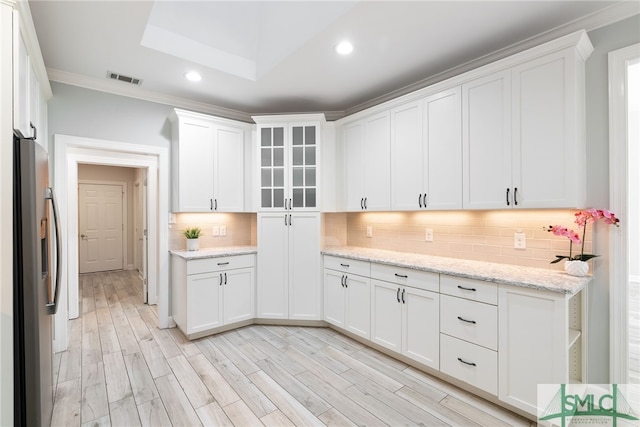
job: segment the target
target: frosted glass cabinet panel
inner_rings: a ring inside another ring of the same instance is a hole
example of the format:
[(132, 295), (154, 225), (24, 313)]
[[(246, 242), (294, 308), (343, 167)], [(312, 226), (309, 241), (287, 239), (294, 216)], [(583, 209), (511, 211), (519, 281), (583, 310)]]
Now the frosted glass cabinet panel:
[[(260, 210), (297, 210), (318, 211), (318, 194), (320, 146), (320, 127), (324, 117), (315, 114), (312, 121), (308, 121), (306, 114), (303, 121), (301, 116), (289, 117), (285, 116), (263, 117), (253, 117), (258, 124), (260, 181), (259, 202)], [(283, 122), (275, 121), (282, 118)]]

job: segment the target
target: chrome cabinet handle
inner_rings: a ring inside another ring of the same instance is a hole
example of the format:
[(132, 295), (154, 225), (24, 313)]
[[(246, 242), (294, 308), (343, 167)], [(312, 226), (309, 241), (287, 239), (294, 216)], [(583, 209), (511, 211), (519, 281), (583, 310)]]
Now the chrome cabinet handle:
[(459, 316), (456, 317), (461, 321), (472, 324), (476, 324), (477, 322), (473, 320), (468, 320), (463, 318)]
[(457, 360), (460, 361), (460, 362), (470, 366), (477, 366), (476, 363), (470, 362), (468, 362), (464, 360), (463, 359), (458, 357)]
[(510, 190), (508, 187), (506, 190), (506, 202), (507, 206), (510, 206), (509, 195)]
[(476, 288), (469, 288), (458, 285), (457, 287), (462, 290), (470, 291), (475, 292), (476, 292)]

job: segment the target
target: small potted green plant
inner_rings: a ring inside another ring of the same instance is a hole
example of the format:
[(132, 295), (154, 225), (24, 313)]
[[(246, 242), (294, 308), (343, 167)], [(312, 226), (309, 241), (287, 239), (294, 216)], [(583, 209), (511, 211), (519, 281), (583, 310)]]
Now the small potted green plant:
[(199, 237), (201, 233), (201, 229), (197, 227), (189, 227), (185, 229), (183, 233), (187, 240), (187, 250), (194, 251), (198, 250), (199, 246)]

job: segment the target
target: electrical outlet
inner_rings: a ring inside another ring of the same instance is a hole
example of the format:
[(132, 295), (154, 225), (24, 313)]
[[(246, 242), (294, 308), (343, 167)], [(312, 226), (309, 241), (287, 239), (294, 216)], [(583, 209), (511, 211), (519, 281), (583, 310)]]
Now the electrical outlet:
[(433, 242), (433, 230), (427, 228), (425, 231), (425, 241), (429, 242)]
[(226, 236), (227, 234), (227, 229), (226, 225), (221, 225), (220, 228), (220, 236)]
[(170, 212), (169, 215), (169, 224), (175, 224), (176, 222), (176, 220), (175, 213)]
[(514, 248), (517, 249), (526, 249), (526, 234), (523, 232), (517, 232), (515, 233), (514, 234)]
[(218, 236), (220, 235), (220, 231), (218, 226), (213, 226), (212, 229), (212, 235), (214, 236)]
[(373, 237), (373, 231), (372, 226), (367, 226), (366, 229), (366, 237), (370, 238)]

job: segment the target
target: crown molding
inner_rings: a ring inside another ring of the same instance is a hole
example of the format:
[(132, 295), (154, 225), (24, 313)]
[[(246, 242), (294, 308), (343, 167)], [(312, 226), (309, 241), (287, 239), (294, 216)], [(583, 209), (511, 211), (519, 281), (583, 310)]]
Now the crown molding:
[[(604, 9), (519, 42), (431, 76), (396, 90), (384, 94), (344, 110), (328, 111), (324, 112), (327, 121), (335, 121), (422, 89), (492, 63), (581, 30), (592, 31), (640, 13), (640, 2), (625, 0)], [(71, 85), (163, 104), (254, 124), (251, 116), (258, 116), (263, 114), (239, 111), (201, 102), (125, 85), (120, 82), (85, 76), (54, 69), (47, 69), (50, 80)], [(0, 0), (0, 2), (12, 5), (25, 2), (25, 0)], [(278, 113), (278, 115), (299, 114), (300, 112)], [(588, 48), (580, 54), (584, 56)]]
[(540, 45), (581, 30), (590, 31), (609, 25), (640, 13), (640, 1), (621, 1), (609, 7), (524, 40), (457, 66), (436, 74), (404, 87), (382, 95), (360, 104), (347, 109), (343, 117), (345, 117), (399, 97), (470, 71)]
[(27, 0), (19, 0), (13, 1), (1, 0), (5, 3), (13, 5), (15, 13), (17, 12), (18, 16), (20, 32), (21, 33), (26, 46), (32, 68), (36, 75), (40, 90), (46, 101), (53, 96), (42, 55), (29, 5)]
[(244, 112), (175, 96), (160, 93), (143, 89), (139, 87), (120, 82), (86, 76), (55, 69), (47, 68), (49, 80), (84, 88), (162, 104), (217, 116), (249, 123), (253, 123), (250, 115)]

